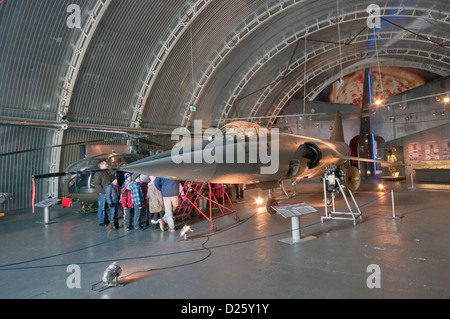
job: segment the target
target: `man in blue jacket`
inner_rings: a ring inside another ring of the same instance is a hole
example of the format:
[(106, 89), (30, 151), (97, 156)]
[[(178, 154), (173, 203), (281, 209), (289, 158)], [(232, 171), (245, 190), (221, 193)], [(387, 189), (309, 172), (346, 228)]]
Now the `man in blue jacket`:
[(165, 216), (159, 220), (161, 230), (163, 231), (165, 230), (165, 226), (167, 223), (170, 231), (175, 231), (175, 227), (173, 219), (173, 211), (178, 207), (179, 182), (175, 180), (157, 177), (154, 183), (156, 188), (162, 193), (165, 210)]

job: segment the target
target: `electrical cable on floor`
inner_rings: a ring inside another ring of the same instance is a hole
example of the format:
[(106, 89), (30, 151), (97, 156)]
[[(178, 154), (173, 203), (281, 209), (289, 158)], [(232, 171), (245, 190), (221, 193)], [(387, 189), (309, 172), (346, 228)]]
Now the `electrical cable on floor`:
[[(211, 236), (222, 233), (240, 225), (241, 225), (256, 215), (254, 214), (249, 217), (231, 226), (225, 228), (220, 231), (217, 231), (211, 234), (207, 235), (200, 235), (195, 238), (206, 238), (206, 241), (202, 243), (203, 250), (207, 250), (208, 254), (204, 257), (198, 260), (192, 262), (170, 266), (155, 268), (144, 270), (135, 271), (131, 273), (121, 277), (121, 279), (140, 273), (145, 273), (153, 271), (164, 270), (170, 269), (187, 266), (199, 263), (205, 260), (210, 257), (212, 253), (211, 249), (205, 246), (209, 240)], [(92, 291), (101, 292), (112, 287), (125, 286), (123, 285), (116, 284), (118, 285), (105, 285), (102, 280), (98, 282), (93, 284), (91, 288)], [(100, 286), (101, 283), (104, 286)]]
[[(194, 252), (199, 251), (205, 249), (196, 249), (184, 251), (154, 255), (145, 256), (126, 258), (121, 258), (112, 260), (101, 260), (85, 262), (73, 262), (69, 264), (58, 264), (38, 266), (6, 268), (3, 267), (9, 267), (15, 265), (37, 261), (54, 257), (59, 256), (97, 246), (110, 242), (111, 241), (104, 241), (104, 242), (93, 245), (75, 250), (68, 252), (45, 257), (35, 259), (22, 262), (13, 263), (0, 266), (0, 271), (13, 270), (21, 270), (40, 269), (45, 268), (66, 267), (72, 264), (84, 265), (102, 263), (118, 261), (125, 261), (135, 259), (141, 259), (164, 256), (180, 254)], [(244, 220), (231, 226), (207, 235), (203, 235), (202, 237), (209, 237), (223, 232), (231, 229), (242, 224), (254, 216), (250, 216)], [(130, 234), (123, 235), (116, 238), (114, 240), (120, 239), (129, 235), (133, 233), (128, 233)]]
[[(240, 225), (254, 217), (256, 213), (230, 227), (225, 228), (221, 231), (218, 231), (208, 235), (204, 235), (201, 237), (207, 237), (208, 239), (202, 244), (203, 248), (199, 249), (178, 252), (156, 255), (128, 258), (124, 258), (112, 260), (103, 260), (87, 262), (79, 262), (75, 264), (92, 264), (126, 260), (137, 259), (150, 258), (154, 257), (172, 255), (185, 253), (204, 250), (205, 249), (209, 251), (208, 256), (197, 261), (190, 263), (181, 265), (171, 266), (170, 268), (180, 267), (203, 261), (211, 255), (211, 249), (219, 248), (236, 245), (269, 238), (291, 232), (292, 229), (286, 231), (246, 240), (226, 244), (218, 245), (209, 248), (204, 246), (210, 238), (209, 237), (229, 230)], [(3, 268), (6, 267), (46, 259), (53, 257), (59, 256), (93, 247), (109, 242), (108, 240), (91, 246), (82, 248), (68, 252), (21, 262), (4, 265), (0, 265), (0, 271), (13, 270), (36, 269), (67, 266), (71, 264), (50, 265), (26, 267), (10, 268)], [(381, 197), (371, 200), (359, 206), (360, 207), (364, 207), (389, 194), (390, 193), (384, 193)], [(322, 222), (320, 222), (301, 227), (302, 229), (316, 225)], [(129, 234), (115, 238), (114, 240), (121, 239)], [(151, 269), (155, 271), (159, 269)], [(170, 269), (168, 268), (161, 268), (164, 269)], [(130, 274), (126, 276), (132, 275)]]
[(1, 268), (14, 266), (22, 264), (30, 263), (43, 260), (61, 256), (77, 252), (91, 248), (102, 245), (106, 243), (111, 243), (109, 242), (117, 240), (132, 234), (130, 233), (122, 235), (121, 235), (115, 238), (106, 240), (102, 242), (88, 246), (73, 250), (61, 253), (34, 259), (9, 264), (1, 265), (0, 266), (0, 270), (2, 270)]
[[(105, 241), (100, 243), (86, 247), (55, 255), (44, 257), (26, 261), (2, 265), (0, 265), (0, 271), (5, 270), (17, 270), (34, 269), (47, 268), (67, 266), (71, 264), (48, 265), (40, 266), (23, 267), (11, 268), (4, 268), (21, 264), (33, 262), (54, 257), (60, 256), (94, 247), (110, 242), (111, 241)], [(210, 248), (216, 248), (249, 242), (272, 237), (291, 232), (293, 230), (289, 230), (278, 233), (244, 241), (221, 245), (216, 246)], [(158, 255), (154, 255), (152, 256), (147, 256), (130, 258), (126, 258), (111, 260), (104, 260), (88, 262), (79, 262), (76, 264), (89, 264), (110, 262), (117, 261), (127, 260), (139, 258), (146, 258), (157, 257)], [(249, 217), (244, 220), (220, 231), (218, 231), (207, 236), (212, 236), (231, 229), (240, 225), (252, 218), (257, 214), (255, 213)], [(375, 201), (381, 199), (378, 196), (377, 198), (359, 206), (359, 207), (363, 207)], [(193, 250), (189, 251), (185, 251), (173, 253), (169, 253), (172, 254), (178, 254), (196, 251), (199, 250)], [(130, 234), (128, 234), (117, 237), (114, 240), (120, 239), (129, 235)], [(317, 222), (313, 224), (302, 227), (303, 228), (309, 227), (318, 224)], [(389, 194), (386, 193), (381, 196), (383, 197)], [(158, 256), (169, 255), (169, 254), (163, 254)]]
[(196, 261), (191, 262), (177, 265), (164, 267), (149, 269), (148, 270), (136, 271), (127, 275), (121, 278), (125, 278), (138, 273), (143, 273), (151, 271), (160, 270), (164, 270), (182, 267), (199, 263), (205, 260), (210, 257), (211, 253), (212, 253), (210, 248), (206, 247), (205, 245), (209, 240), (209, 236), (203, 236), (201, 237), (206, 237), (206, 241), (202, 243), (202, 246), (204, 250), (208, 251), (208, 254), (204, 257)]
[[(163, 267), (157, 268), (151, 268), (151, 269), (135, 271), (131, 273), (124, 276), (121, 276), (121, 279), (123, 279), (139, 273), (145, 273), (153, 271), (164, 270), (187, 266), (199, 263), (205, 260), (210, 257), (211, 253), (212, 253), (210, 248), (206, 247), (205, 245), (209, 240), (209, 236), (200, 236), (202, 237), (206, 237), (206, 241), (202, 243), (202, 245), (203, 249), (208, 251), (208, 254), (204, 257), (198, 260), (192, 262), (170, 266)], [(101, 292), (107, 289), (115, 286), (110, 285), (102, 287), (101, 288), (97, 290), (97, 286), (103, 282), (101, 281), (98, 282), (94, 284), (93, 283), (91, 290), (94, 291)]]

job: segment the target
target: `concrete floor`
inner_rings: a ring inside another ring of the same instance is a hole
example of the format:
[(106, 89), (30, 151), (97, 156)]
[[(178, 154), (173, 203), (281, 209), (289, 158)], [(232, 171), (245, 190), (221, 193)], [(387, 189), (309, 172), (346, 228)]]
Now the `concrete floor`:
[[(39, 299), (58, 298), (128, 298), (215, 299), (272, 298), (276, 299), (319, 298), (450, 298), (450, 195), (450, 185), (417, 185), (416, 191), (409, 190), (407, 182), (385, 182), (388, 190), (381, 192), (375, 189), (374, 181), (367, 180), (355, 195), (364, 217), (355, 227), (351, 221), (333, 220), (320, 223), (324, 212), (322, 185), (318, 179), (297, 184), (298, 195), (290, 199), (284, 198), (283, 203), (303, 201), (318, 209), (318, 213), (301, 217), (301, 232), (303, 236), (314, 235), (316, 239), (291, 246), (278, 241), (291, 236), (291, 222), (279, 215), (270, 215), (255, 205), (254, 199), (258, 190), (248, 190), (243, 201), (235, 205), (241, 222), (235, 222), (232, 214), (215, 220), (218, 232), (210, 232), (210, 222), (198, 215), (189, 221), (194, 231), (187, 242), (178, 237), (184, 222), (177, 222), (177, 232), (173, 233), (150, 229), (126, 232), (124, 228), (117, 230), (98, 226), (96, 214), (80, 214), (73, 208), (52, 207), (52, 224), (44, 225), (42, 209), (37, 208), (34, 215), (29, 211), (6, 213), (0, 220), (0, 298)], [(115, 260), (124, 269), (120, 279), (121, 286), (110, 288), (101, 292), (92, 290), (93, 285), (101, 280), (104, 270)], [(67, 267), (72, 264), (79, 265), (81, 288), (67, 288), (68, 277), (75, 274)], [(392, 215), (390, 188), (395, 190), (396, 215), (404, 217), (398, 220), (384, 218)], [(375, 283), (377, 273), (381, 288), (369, 288), (368, 283)], [(345, 203), (341, 196), (337, 208), (343, 211)], [(379, 272), (374, 272), (369, 265), (379, 265)]]

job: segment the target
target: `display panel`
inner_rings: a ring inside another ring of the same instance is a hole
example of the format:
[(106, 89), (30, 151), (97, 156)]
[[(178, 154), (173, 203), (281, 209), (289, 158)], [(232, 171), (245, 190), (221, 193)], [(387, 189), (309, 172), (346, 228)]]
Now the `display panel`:
[(439, 145), (437, 141), (427, 141), (424, 143), (425, 153), (425, 160), (439, 160), (440, 158), (439, 149)]
[(409, 160), (410, 162), (414, 162), (422, 160), (422, 147), (421, 143), (417, 142), (413, 142), (408, 144), (408, 150)]

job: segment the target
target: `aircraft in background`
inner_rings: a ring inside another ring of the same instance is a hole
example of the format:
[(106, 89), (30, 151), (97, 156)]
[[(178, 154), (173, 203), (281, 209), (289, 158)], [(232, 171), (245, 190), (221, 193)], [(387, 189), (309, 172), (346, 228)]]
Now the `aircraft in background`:
[(98, 195), (95, 190), (93, 184), (94, 175), (96, 170), (99, 170), (98, 163), (104, 159), (108, 164), (108, 170), (119, 170), (120, 166), (128, 164), (141, 159), (145, 156), (137, 154), (123, 154), (111, 153), (109, 154), (104, 154), (87, 157), (72, 164), (64, 171), (64, 175), (60, 182), (63, 197), (71, 198), (73, 200), (82, 202), (82, 211), (85, 212), (92, 211), (96, 209), (98, 199)]
[[(59, 178), (60, 190), (60, 196), (82, 202), (82, 212), (94, 212), (97, 208), (98, 197), (93, 186), (93, 177), (96, 171), (100, 171), (98, 164), (100, 160), (105, 160), (109, 167), (106, 171), (119, 172), (119, 167), (141, 159), (145, 157), (145, 155), (133, 153), (116, 153), (113, 148), (111, 153), (105, 153), (84, 158), (70, 165), (61, 172), (56, 172), (37, 175), (32, 175), (33, 192), (32, 204), (34, 208), (35, 180), (40, 179)], [(89, 141), (85, 141), (59, 145), (47, 146), (41, 149), (79, 145), (106, 146), (100, 142), (123, 141), (131, 141), (131, 145), (136, 145), (137, 141), (140, 143), (152, 145), (156, 153), (161, 152), (161, 149), (166, 149), (158, 138), (164, 138), (169, 135), (167, 132), (154, 130), (107, 127), (95, 127), (94, 131), (107, 132), (120, 132), (128, 134), (123, 137)], [(86, 126), (69, 123), (69, 129), (80, 129), (89, 130), (94, 129), (93, 127)], [(38, 149), (32, 149), (16, 152), (14, 153), (21, 153), (35, 151)], [(98, 147), (94, 150), (95, 154), (100, 153)], [(131, 136), (130, 133), (136, 133)], [(11, 154), (2, 154), (5, 155), (13, 155)], [(150, 133), (154, 134), (149, 136)], [(112, 147), (112, 145), (106, 144)]]
[[(341, 115), (338, 111), (335, 117), (334, 127), (329, 141), (265, 129), (254, 123), (241, 121), (229, 123), (223, 127), (220, 134), (212, 134), (207, 140), (180, 147), (175, 146), (172, 150), (134, 162), (123, 167), (124, 171), (173, 179), (182, 181), (205, 182), (224, 184), (253, 184), (264, 190), (269, 190), (266, 206), (269, 213), (275, 213), (271, 207), (277, 205), (272, 190), (279, 187), (283, 180), (310, 178), (324, 175), (326, 169), (334, 168), (337, 175), (341, 175), (341, 165), (350, 160), (380, 163), (388, 166), (394, 164), (389, 162), (355, 157), (350, 156), (350, 147), (345, 143)], [(359, 189), (361, 178), (359, 171), (356, 167), (351, 166), (346, 171), (344, 184), (352, 191)], [(273, 170), (274, 160), (277, 167)], [(271, 150), (270, 157), (267, 150)]]

